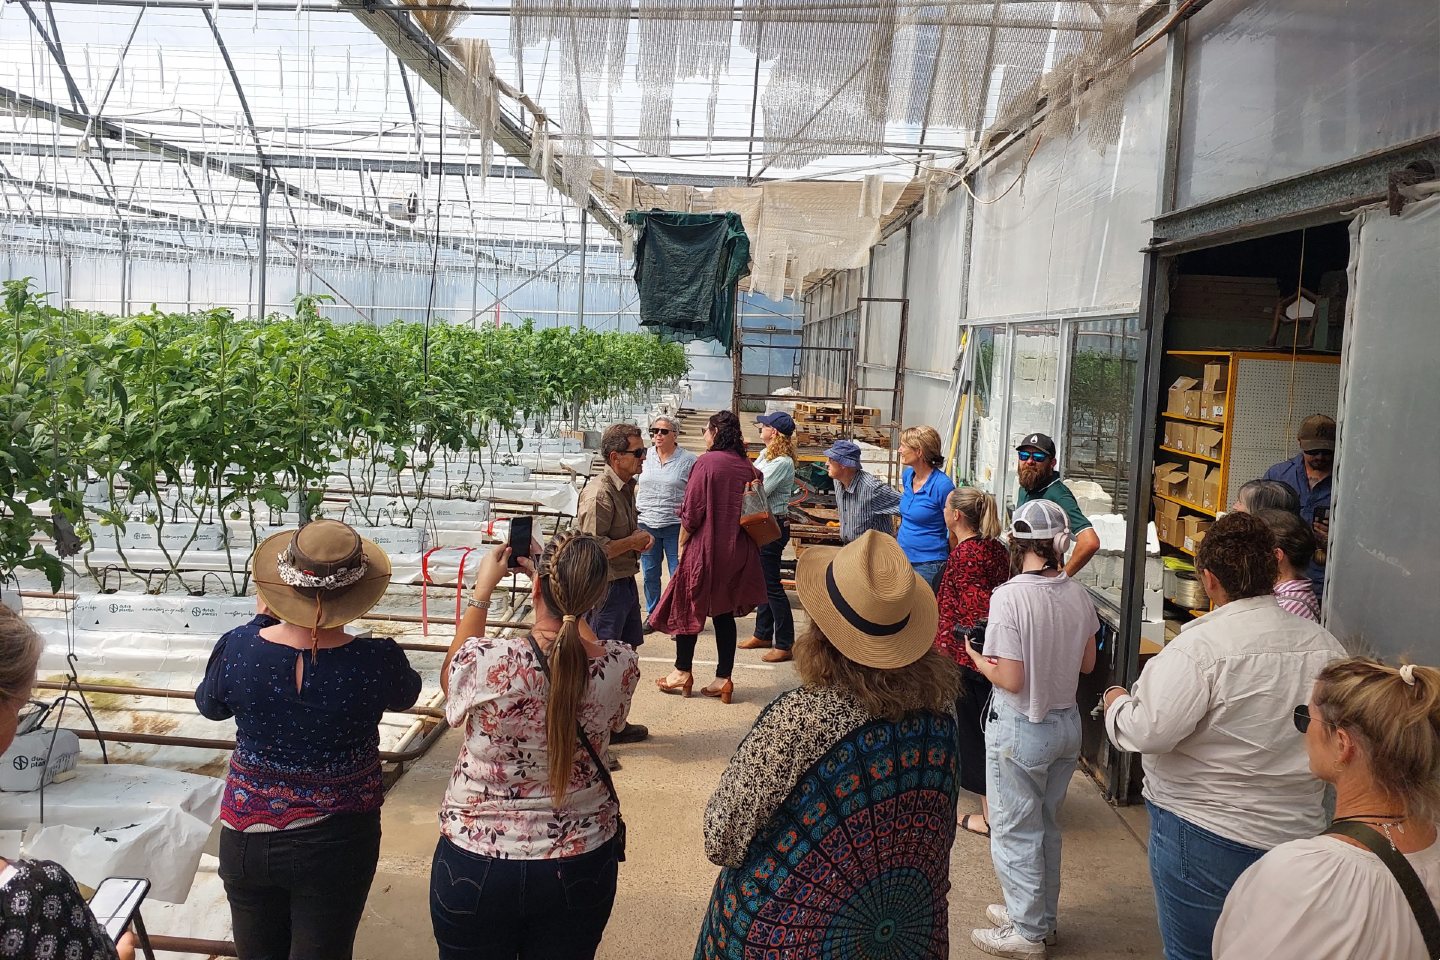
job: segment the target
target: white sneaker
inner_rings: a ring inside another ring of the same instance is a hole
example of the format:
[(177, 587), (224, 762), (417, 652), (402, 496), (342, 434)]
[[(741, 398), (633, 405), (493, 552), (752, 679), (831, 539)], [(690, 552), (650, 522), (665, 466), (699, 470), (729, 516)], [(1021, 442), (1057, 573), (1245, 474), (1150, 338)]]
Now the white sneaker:
[(998, 957), (1011, 958), (1044, 958), (1047, 952), (1045, 943), (1028, 940), (1016, 931), (1012, 923), (993, 929), (974, 929), (971, 935), (972, 944), (984, 952)]
[[(997, 928), (1009, 925), (1011, 921), (1006, 906), (1002, 904), (990, 904), (986, 910), (986, 918)], [(1048, 946), (1056, 946), (1058, 942), (1058, 931), (1052, 930), (1045, 936), (1043, 943)]]

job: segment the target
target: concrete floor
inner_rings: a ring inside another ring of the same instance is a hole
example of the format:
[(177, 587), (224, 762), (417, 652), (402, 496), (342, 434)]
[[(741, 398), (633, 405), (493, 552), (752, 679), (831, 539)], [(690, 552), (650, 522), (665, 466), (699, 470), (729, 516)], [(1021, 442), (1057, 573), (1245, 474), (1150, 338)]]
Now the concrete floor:
[[(704, 858), (701, 839), (703, 808), (730, 754), (765, 703), (797, 683), (791, 664), (764, 665), (760, 651), (740, 651), (735, 672), (736, 701), (728, 706), (698, 695), (688, 700), (659, 693), (653, 680), (667, 671), (674, 647), (666, 636), (653, 635), (642, 648), (642, 677), (631, 716), (652, 729), (648, 742), (614, 748), (624, 767), (615, 775), (629, 829), (628, 861), (621, 866), (618, 898), (599, 955), (602, 960), (673, 960), (689, 958), (718, 869)], [(1082, 773), (1074, 780), (1064, 813), (1065, 842), (1059, 944), (1052, 956), (1101, 959), (1161, 956), (1143, 840), (1147, 829), (1143, 810), (1110, 808), (1091, 779)], [(360, 960), (427, 960), (435, 956), (428, 909), (429, 864), (438, 833), (436, 812), (458, 751), (460, 734), (453, 730), (397, 783), (386, 798), (381, 862), (356, 944)], [(986, 841), (961, 832), (952, 853), (951, 956), (958, 958), (985, 956), (969, 943), (969, 929), (983, 924), (984, 905), (1001, 900)], [(711, 676), (714, 652), (702, 636), (697, 654), (697, 687)], [(975, 798), (963, 795), (961, 811), (975, 809)], [(740, 620), (740, 637), (748, 636), (753, 620)]]

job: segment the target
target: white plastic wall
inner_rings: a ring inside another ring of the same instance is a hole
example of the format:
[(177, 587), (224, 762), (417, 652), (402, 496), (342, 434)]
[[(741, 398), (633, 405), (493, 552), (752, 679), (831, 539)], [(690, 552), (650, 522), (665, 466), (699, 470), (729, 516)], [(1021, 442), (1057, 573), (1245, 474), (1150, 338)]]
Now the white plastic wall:
[[(1440, 653), (1434, 625), (1440, 620), (1440, 550), (1440, 512), (1415, 481), (1440, 475), (1440, 447), (1435, 443), (1440, 397), (1433, 372), (1438, 334), (1434, 308), (1440, 297), (1440, 196), (1412, 206), (1396, 219), (1381, 207), (1364, 211), (1352, 225), (1351, 304), (1341, 377), (1340, 428), (1325, 595), (1327, 626), (1350, 650), (1435, 664)], [(1410, 490), (1408, 497), (1387, 495)]]

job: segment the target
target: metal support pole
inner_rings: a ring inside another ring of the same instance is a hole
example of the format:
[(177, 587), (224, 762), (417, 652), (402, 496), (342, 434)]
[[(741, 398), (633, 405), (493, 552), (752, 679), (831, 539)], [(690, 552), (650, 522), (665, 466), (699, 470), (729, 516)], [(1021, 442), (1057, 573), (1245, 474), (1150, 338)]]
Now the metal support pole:
[(121, 258), (120, 309), (121, 316), (129, 316), (130, 273), (131, 269), (129, 251), (129, 237), (128, 230), (122, 221), (120, 237)]
[(587, 210), (582, 207), (580, 212), (579, 231), (580, 247), (579, 270), (579, 287), (577, 311), (577, 329), (583, 330), (585, 325), (586, 274), (587, 254), (587, 224), (589, 219)]
[(261, 181), (259, 189), (258, 286), (257, 285), (258, 318), (262, 319), (266, 316), (267, 302), (268, 236), (269, 220), (268, 216), (271, 182), (267, 174)]

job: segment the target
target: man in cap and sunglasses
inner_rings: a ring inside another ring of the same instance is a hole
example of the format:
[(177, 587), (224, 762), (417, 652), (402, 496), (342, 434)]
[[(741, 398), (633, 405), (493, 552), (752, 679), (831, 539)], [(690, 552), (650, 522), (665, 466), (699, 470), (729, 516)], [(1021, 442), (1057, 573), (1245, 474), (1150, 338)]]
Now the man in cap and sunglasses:
[(636, 497), (640, 529), (652, 536), (652, 544), (639, 558), (644, 584), (646, 633), (653, 632), (647, 620), (661, 597), (661, 560), (666, 561), (670, 575), (674, 575), (678, 562), (681, 525), (679, 515), (689, 477), (698, 456), (678, 445), (678, 426), (674, 420), (664, 416), (653, 418), (648, 431), (652, 445), (644, 470), (639, 476)]
[(1081, 510), (1073, 494), (1059, 476), (1056, 467), (1056, 445), (1050, 437), (1042, 433), (1032, 433), (1023, 438), (1016, 447), (1020, 488), (1017, 499), (1017, 508), (1033, 500), (1048, 500), (1055, 503), (1065, 512), (1073, 542), (1073, 548), (1064, 570), (1067, 576), (1075, 578), (1100, 547), (1100, 540), (1091, 523)]
[(1324, 560), (1328, 539), (1329, 514), (1331, 499), (1331, 480), (1336, 442), (1336, 423), (1331, 417), (1315, 413), (1302, 421), (1298, 434), (1299, 453), (1290, 459), (1274, 465), (1265, 472), (1264, 479), (1283, 482), (1297, 493), (1300, 503), (1299, 515), (1314, 531), (1317, 549), (1306, 573), (1317, 597), (1321, 596), (1324, 577)]
[[(637, 478), (641, 475), (648, 452), (637, 426), (626, 422), (609, 426), (602, 435), (601, 450), (607, 464), (601, 474), (590, 479), (581, 492), (575, 524), (578, 531), (598, 536), (605, 547), (609, 565), (609, 587), (604, 602), (586, 618), (592, 630), (603, 640), (615, 640), (636, 648), (643, 643), (644, 623), (635, 578), (639, 570), (639, 557), (653, 546), (654, 538), (640, 527), (636, 502)], [(611, 744), (635, 742), (645, 739), (649, 733), (644, 725), (628, 723), (611, 737)]]

